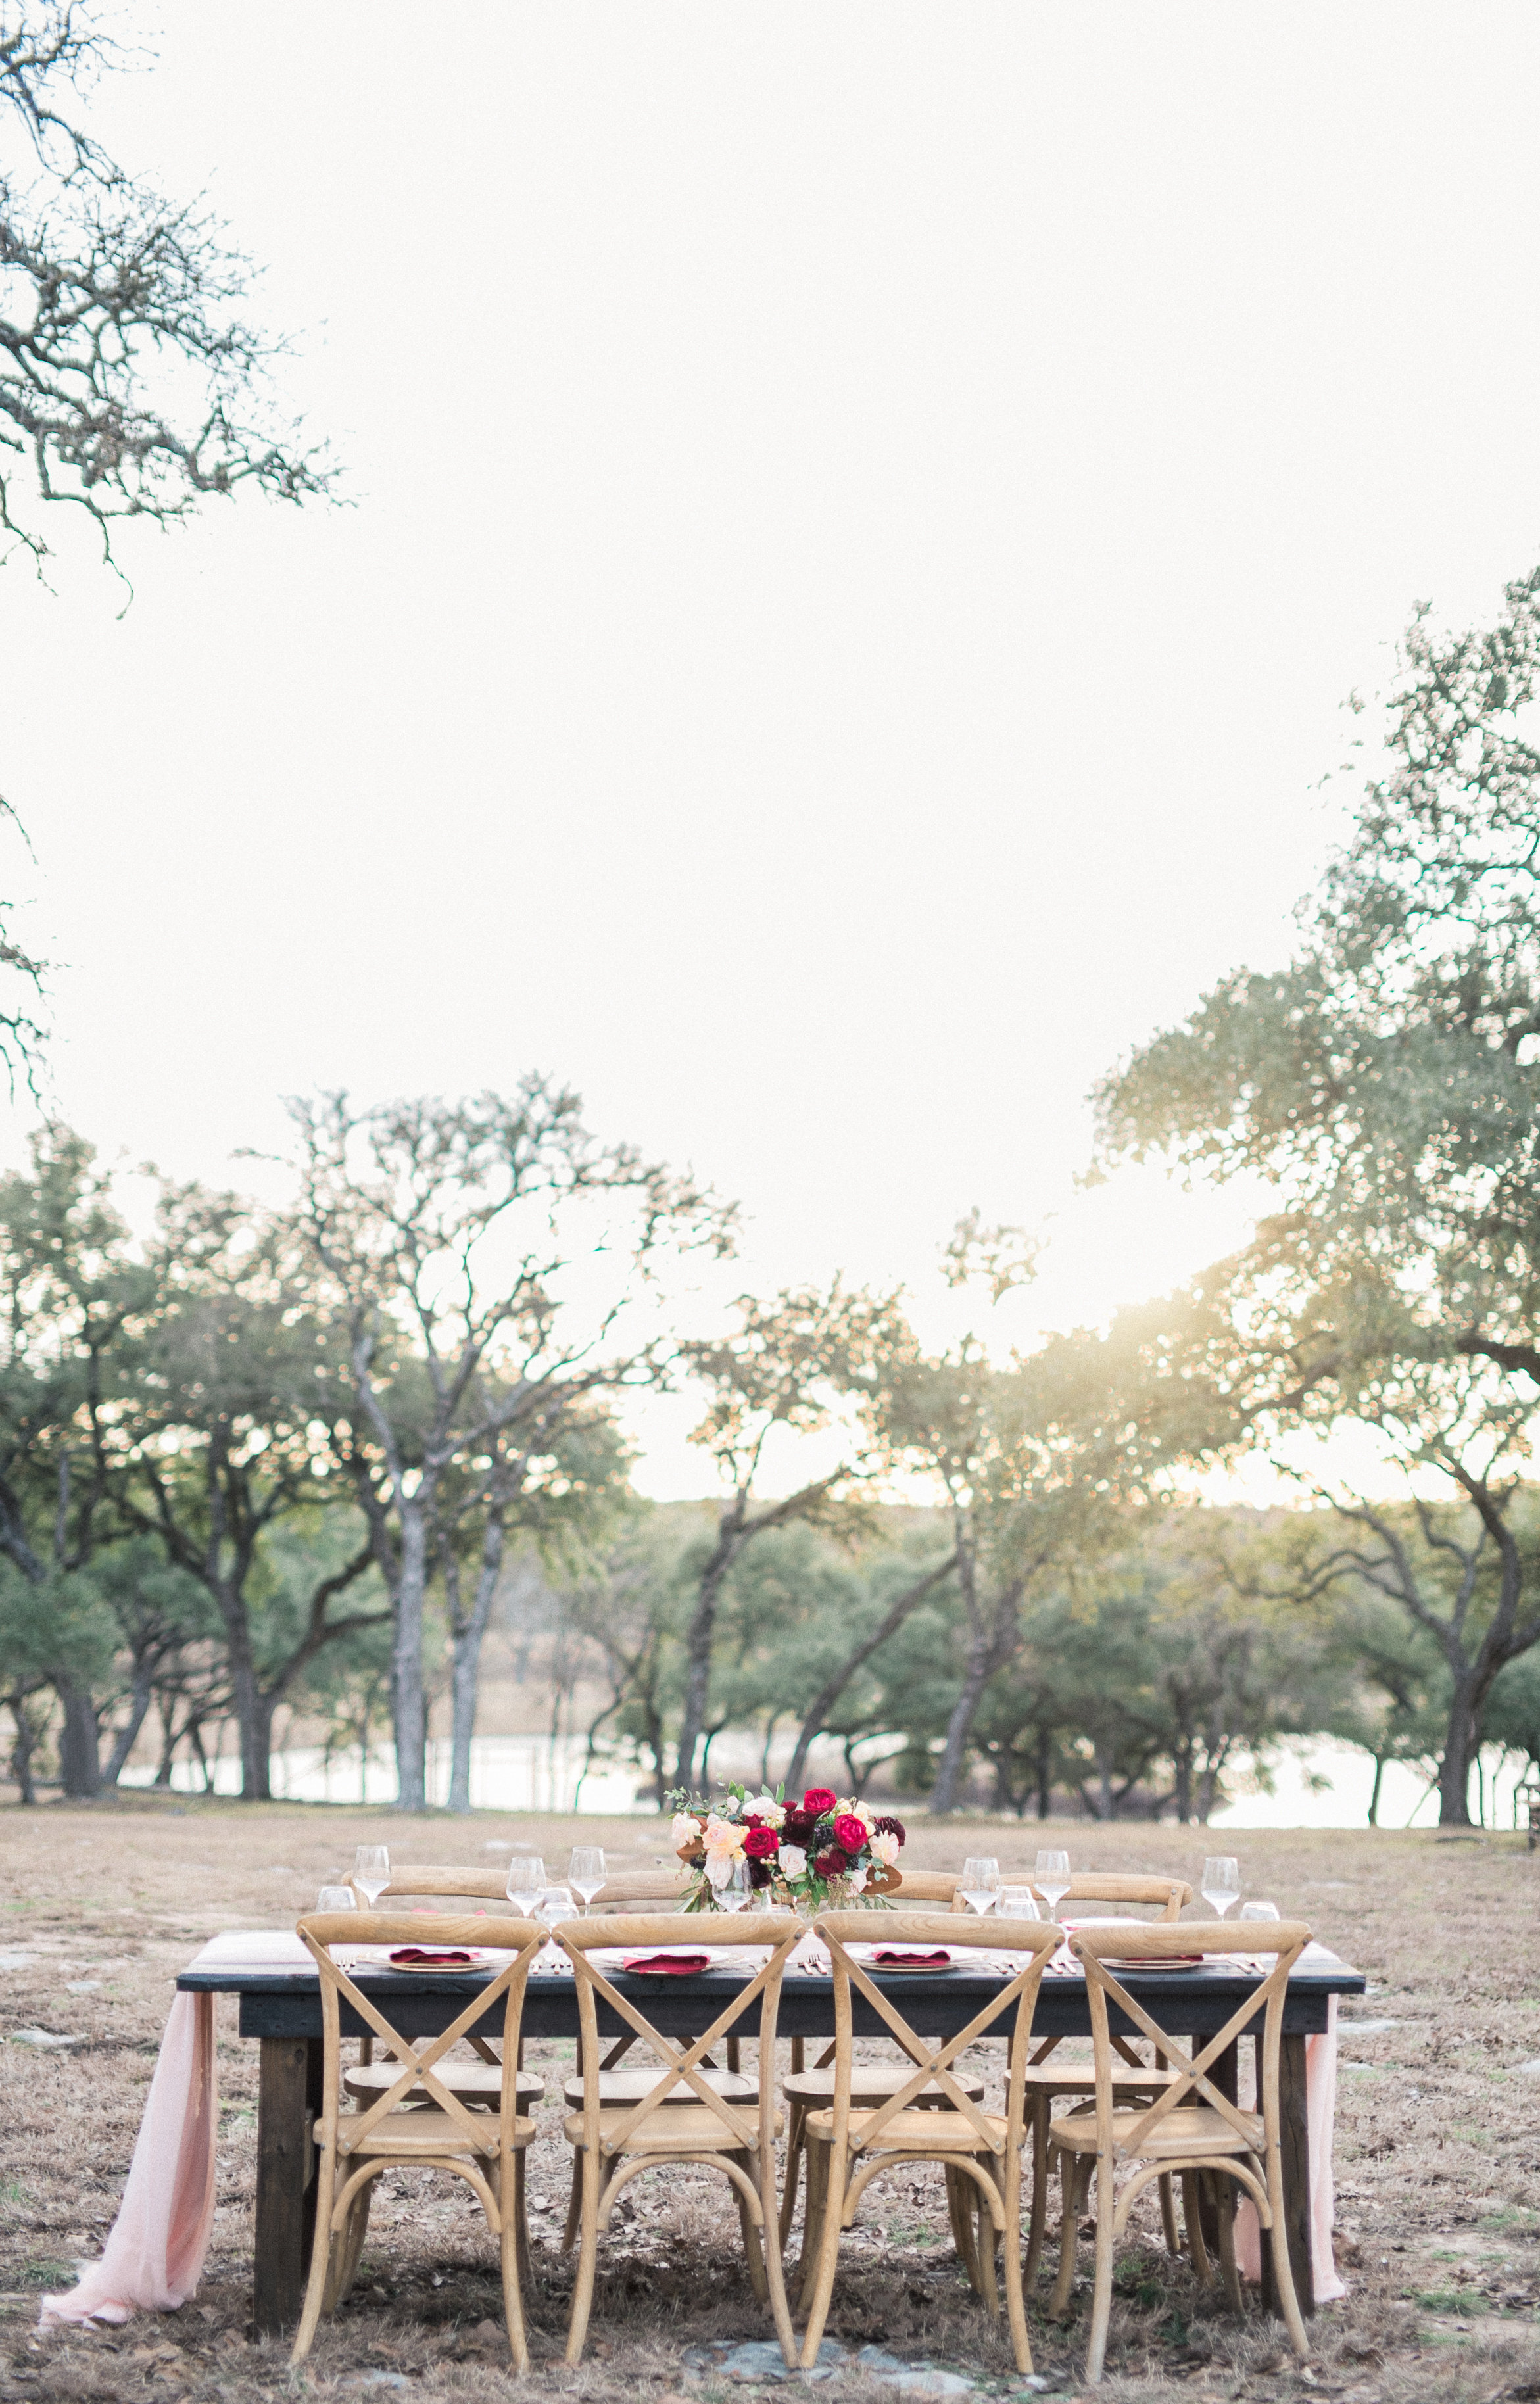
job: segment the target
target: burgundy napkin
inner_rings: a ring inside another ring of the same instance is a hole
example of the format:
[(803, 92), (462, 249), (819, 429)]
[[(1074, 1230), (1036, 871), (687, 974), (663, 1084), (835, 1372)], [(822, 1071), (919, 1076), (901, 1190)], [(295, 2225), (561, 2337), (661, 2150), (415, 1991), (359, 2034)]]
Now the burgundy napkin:
[(628, 1972), (691, 1975), (709, 1968), (710, 1955), (705, 1952), (692, 1953), (660, 1953), (624, 1956), (623, 1968)]
[(931, 1951), (889, 1948), (876, 1949), (870, 1959), (875, 1965), (936, 1967), (949, 1965), (952, 1957), (948, 1950), (943, 1949)]
[(405, 1966), (474, 1966), (475, 1957), (471, 1952), (461, 1949), (435, 1949), (409, 1946), (392, 1950), (388, 1957), (391, 1964)]

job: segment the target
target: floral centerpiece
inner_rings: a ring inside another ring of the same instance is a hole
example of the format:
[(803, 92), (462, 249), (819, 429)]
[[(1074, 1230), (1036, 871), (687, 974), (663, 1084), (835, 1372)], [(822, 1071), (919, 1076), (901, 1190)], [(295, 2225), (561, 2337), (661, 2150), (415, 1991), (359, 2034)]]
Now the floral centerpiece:
[(805, 1918), (820, 1909), (860, 1903), (887, 1908), (887, 1894), (902, 1883), (896, 1864), (906, 1835), (901, 1822), (889, 1815), (875, 1815), (856, 1798), (838, 1798), (829, 1788), (809, 1787), (799, 1801), (786, 1801), (783, 1790), (751, 1796), (743, 1785), (728, 1785), (723, 1801), (715, 1807), (681, 1789), (666, 1797), (674, 1812), (671, 1835), (679, 1856), (695, 1872), (682, 1908), (692, 1911), (717, 1908), (717, 1892), (728, 1882), (738, 1861), (746, 1862), (749, 1885), (768, 1905), (789, 1905)]

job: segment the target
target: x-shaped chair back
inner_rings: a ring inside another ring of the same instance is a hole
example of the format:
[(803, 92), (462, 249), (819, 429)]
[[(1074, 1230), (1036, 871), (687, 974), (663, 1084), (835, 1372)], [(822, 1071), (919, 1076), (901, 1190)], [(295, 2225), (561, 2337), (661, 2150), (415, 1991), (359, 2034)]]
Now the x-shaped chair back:
[[(1047, 1961), (1062, 1941), (1063, 1932), (1052, 1922), (977, 1920), (961, 1922), (952, 1914), (858, 1910), (822, 1915), (814, 1929), (830, 1951), (834, 1985), (835, 2037), (834, 2145), (842, 2153), (848, 2141), (854, 2068), (852, 1995), (861, 1992), (916, 2066), (913, 2076), (874, 2112), (862, 2114), (860, 2145), (868, 2150), (894, 2116), (908, 2109), (933, 2080), (952, 2109), (964, 2117), (991, 2154), (1003, 2154), (1008, 2141), (952, 2076), (951, 2065), (968, 2047), (1011, 2012), (1007, 2124), (1019, 2134), (1023, 2119), (1025, 2069), (1037, 1993)], [(1024, 1956), (1021, 1966), (960, 2033), (935, 2045), (914, 2030), (879, 1982), (847, 1949), (853, 1944), (912, 1945), (924, 1950), (966, 1950)]]
[[(594, 2154), (616, 2154), (680, 2080), (721, 2124), (721, 2149), (759, 2151), (768, 2160), (775, 2127), (773, 2061), (780, 1990), (787, 1960), (805, 1932), (788, 1912), (701, 1915), (691, 1918), (685, 1936), (679, 1914), (615, 1915), (560, 1923), (556, 1939), (572, 1960), (578, 1998), (583, 2091), (583, 2146)], [(707, 1951), (769, 1947), (769, 1958), (726, 1999), (712, 2024), (681, 2051), (589, 1956), (594, 1950)], [(600, 2075), (602, 2066), (597, 2005), (602, 1997), (636, 2039), (643, 2041), (662, 2062), (656, 2083), (618, 2119), (601, 2122)], [(760, 2004), (760, 2100), (752, 2120), (707, 2083), (699, 2071), (711, 2048), (740, 2027), (756, 2000)]]
[[(1280, 2044), (1288, 1978), (1312, 1934), (1308, 1925), (1285, 1922), (1183, 1922), (1176, 1942), (1184, 1955), (1271, 1957), (1274, 1967), (1195, 2057), (1121, 1983), (1106, 1961), (1169, 1960), (1174, 1947), (1169, 1922), (1085, 1928), (1071, 1933), (1069, 1947), (1085, 1967), (1094, 2049), (1099, 2146), (1127, 2160), (1137, 2158), (1169, 2113), (1184, 2104), (1203, 2102), (1219, 2113), (1252, 2148), (1254, 2124), (1207, 2076), (1213, 2064), (1260, 2017), (1263, 2022), (1257, 2083), (1264, 2121), (1264, 2144), (1270, 2151), (1279, 2142), (1279, 2076)], [(1114, 2146), (1113, 2138), (1113, 2076), (1123, 2062), (1114, 2060), (1109, 2005), (1119, 2007), (1176, 2075)]]
[[(516, 2082), (503, 2081), (498, 2119), (469, 2110), (435, 2075), (435, 2066), (487, 2011), (502, 2001), (504, 2060), (516, 2061), (524, 1994), (530, 1966), (549, 1937), (546, 1929), (523, 1918), (499, 1918), (496, 1925), (501, 1948), (511, 1948), (511, 1957), (485, 1985), (479, 1986), (451, 2025), (438, 2036), (416, 2041), (402, 2034), (372, 1998), (363, 1992), (333, 1956), (334, 1947), (408, 1946), (487, 1949), (487, 1918), (351, 1911), (306, 1916), (298, 1922), (298, 1933), (315, 1961), (320, 1979), (324, 2047), (322, 2136), (343, 2157), (352, 2155), (384, 2117), (421, 2086), (481, 2155), (494, 2155), (509, 2148), (517, 2110)], [(341, 2005), (344, 2000), (393, 2053), (400, 2074), (365, 2112), (343, 2115), (341, 2111)]]

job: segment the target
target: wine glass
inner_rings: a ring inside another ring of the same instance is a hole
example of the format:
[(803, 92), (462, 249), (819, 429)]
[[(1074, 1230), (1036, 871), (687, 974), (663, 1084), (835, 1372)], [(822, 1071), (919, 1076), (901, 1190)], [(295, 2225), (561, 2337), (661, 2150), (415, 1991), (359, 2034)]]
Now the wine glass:
[(727, 1879), (722, 1886), (714, 1890), (716, 1908), (729, 1912), (742, 1912), (749, 1905), (752, 1894), (748, 1861), (740, 1857), (731, 1863)]
[(370, 1909), (373, 1909), (378, 1897), (390, 1884), (388, 1847), (383, 1846), (360, 1846), (356, 1849), (354, 1883), (366, 1897)]
[(321, 1913), (357, 1909), (357, 1897), (352, 1886), (329, 1884), (322, 1887), (318, 1895), (316, 1909)]
[(547, 1884), (545, 1866), (541, 1857), (526, 1852), (515, 1852), (511, 1859), (505, 1891), (519, 1915), (527, 1919), (534, 1910)]
[(1231, 1906), (1239, 1900), (1241, 1881), (1238, 1858), (1225, 1856), (1205, 1858), (1199, 1892), (1216, 1917), (1222, 1920)]
[(574, 1847), (571, 1852), (567, 1882), (581, 1899), (586, 1916), (593, 1899), (605, 1885), (605, 1862), (602, 1849), (595, 1847)]
[(580, 1916), (574, 1896), (569, 1886), (557, 1884), (546, 1888), (540, 1899), (538, 1916), (547, 1926), (553, 1927), (561, 1922)]
[(1072, 1880), (1068, 1852), (1061, 1849), (1041, 1849), (1037, 1855), (1035, 1883), (1047, 1903), (1050, 1912), (1057, 1914), (1057, 1904), (1069, 1891)]
[(1246, 1901), (1241, 1905), (1238, 1917), (1239, 1921), (1279, 1921), (1281, 1917), (1278, 1906), (1270, 1901), (1258, 1899)]
[(964, 1863), (959, 1888), (965, 1900), (980, 1916), (986, 1915), (996, 1902), (1001, 1882), (998, 1861), (995, 1857), (969, 1857)]

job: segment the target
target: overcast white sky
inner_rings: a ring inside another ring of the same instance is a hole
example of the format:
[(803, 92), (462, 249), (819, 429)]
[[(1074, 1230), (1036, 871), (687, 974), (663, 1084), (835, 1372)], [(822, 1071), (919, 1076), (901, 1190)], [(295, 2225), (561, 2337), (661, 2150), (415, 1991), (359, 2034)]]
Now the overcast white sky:
[[(261, 310), (298, 337), (287, 388), (345, 463), (350, 510), (221, 507), (189, 533), (124, 538), (134, 602), (69, 550), (48, 594), (19, 561), (0, 571), (0, 782), (35, 844), (25, 932), (56, 959), (52, 1103), (107, 1150), (218, 1178), (237, 1146), (278, 1141), (282, 1092), (343, 1083), (364, 1096), (504, 1083), (536, 1064), (578, 1084), (597, 1127), (697, 1167), (749, 1209), (750, 1282), (849, 1273), (928, 1287), (938, 1244), (964, 1207), (1057, 1229), (1025, 1328), (1088, 1320), (1181, 1276), (1231, 1240), (1239, 1205), (1181, 1195), (1151, 1175), (1080, 1197), (1092, 1079), (1237, 961), (1274, 962), (1333, 832), (1348, 690), (1374, 687), (1413, 600), (1475, 617), (1537, 555), (1540, 13), (1525, 7), (933, 5), (449, 5), (129, 4), (158, 63), (98, 93), (92, 121), (124, 161), (181, 193), (205, 188), (266, 272)], [(651, 1491), (701, 1490), (675, 1409), (643, 1424)]]

